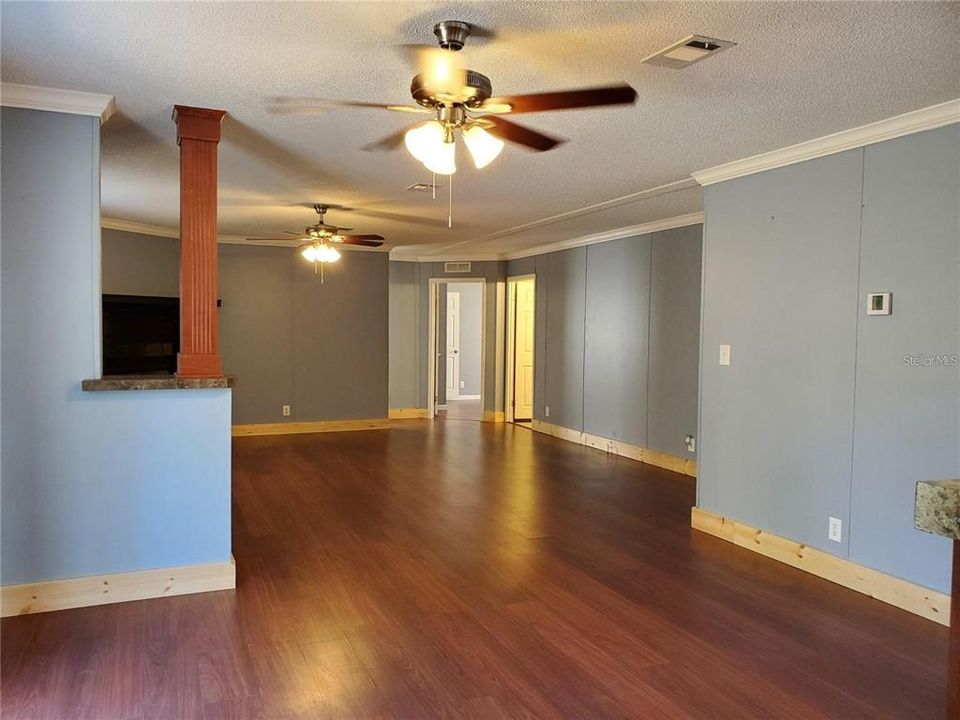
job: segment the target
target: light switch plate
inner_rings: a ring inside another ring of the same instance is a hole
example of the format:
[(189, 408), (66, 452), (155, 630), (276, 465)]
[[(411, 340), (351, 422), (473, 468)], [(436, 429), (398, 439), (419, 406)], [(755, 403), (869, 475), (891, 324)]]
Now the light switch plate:
[(722, 366), (730, 366), (731, 362), (731, 346), (728, 344), (721, 344), (719, 348), (719, 364)]
[(549, 406), (545, 406), (545, 417), (549, 417), (550, 415), (550, 408)]

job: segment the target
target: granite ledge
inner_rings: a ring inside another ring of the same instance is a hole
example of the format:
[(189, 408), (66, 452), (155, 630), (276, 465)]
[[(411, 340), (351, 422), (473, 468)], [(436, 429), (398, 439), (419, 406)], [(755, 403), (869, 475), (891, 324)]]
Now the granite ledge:
[(97, 379), (84, 379), (81, 384), (81, 389), (87, 392), (118, 391), (171, 390), (186, 389), (206, 389), (229, 388), (235, 386), (235, 378), (231, 377), (197, 378), (183, 378), (175, 376), (109, 376)]
[(914, 524), (917, 529), (960, 541), (960, 479), (955, 480), (925, 481), (918, 482), (916, 487)]

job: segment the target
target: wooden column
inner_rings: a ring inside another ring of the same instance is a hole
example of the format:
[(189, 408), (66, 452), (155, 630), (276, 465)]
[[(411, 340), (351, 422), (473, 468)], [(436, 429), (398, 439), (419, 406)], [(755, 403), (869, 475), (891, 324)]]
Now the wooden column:
[(949, 647), (947, 705), (946, 716), (947, 720), (960, 720), (960, 540), (956, 539), (953, 542), (953, 554), (951, 604), (951, 622), (949, 634)]
[(221, 135), (221, 123), (226, 111), (176, 105), (172, 116), (177, 126), (177, 141), (180, 148), (180, 231), (181, 247), (180, 270), (180, 346), (177, 375), (184, 377), (222, 377), (222, 369), (218, 346), (217, 321), (217, 150)]

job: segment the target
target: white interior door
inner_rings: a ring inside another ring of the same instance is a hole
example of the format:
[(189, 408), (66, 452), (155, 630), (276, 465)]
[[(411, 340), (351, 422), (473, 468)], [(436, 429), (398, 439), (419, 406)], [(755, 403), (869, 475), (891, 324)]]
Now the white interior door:
[(514, 398), (514, 418), (518, 420), (530, 420), (533, 416), (533, 385), (535, 330), (535, 284), (533, 280), (525, 280), (517, 283), (515, 335), (514, 345), (515, 349), (514, 371), (515, 375)]
[(459, 398), (460, 376), (460, 292), (447, 292), (446, 332), (446, 400)]

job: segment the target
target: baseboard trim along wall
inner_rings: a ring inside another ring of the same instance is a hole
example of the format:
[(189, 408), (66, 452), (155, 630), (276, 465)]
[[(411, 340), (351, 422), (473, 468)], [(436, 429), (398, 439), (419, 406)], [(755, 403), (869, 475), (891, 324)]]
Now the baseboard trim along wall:
[(645, 463), (693, 477), (697, 477), (697, 464), (695, 460), (676, 456), (648, 448), (571, 429), (537, 420), (533, 420), (531, 426), (533, 430), (565, 440)]
[(691, 527), (791, 566), (943, 625), (950, 624), (950, 596), (866, 567), (853, 562), (701, 509), (694, 506), (691, 511)]
[(273, 435), (372, 430), (385, 429), (389, 428), (389, 418), (377, 418), (375, 419), (338, 420), (280, 423), (232, 425), (232, 433), (233, 437), (244, 436), (252, 436)]
[(411, 419), (426, 419), (428, 415), (428, 410), (425, 408), (417, 408), (393, 408), (388, 410), (388, 419), (392, 420)]
[(213, 563), (72, 578), (0, 587), (0, 616), (5, 617), (156, 598), (232, 589), (236, 587), (236, 564), (232, 558), (229, 562)]
[(505, 413), (502, 411), (491, 411), (483, 410), (482, 420), (485, 422), (490, 422), (501, 423), (505, 422)]

